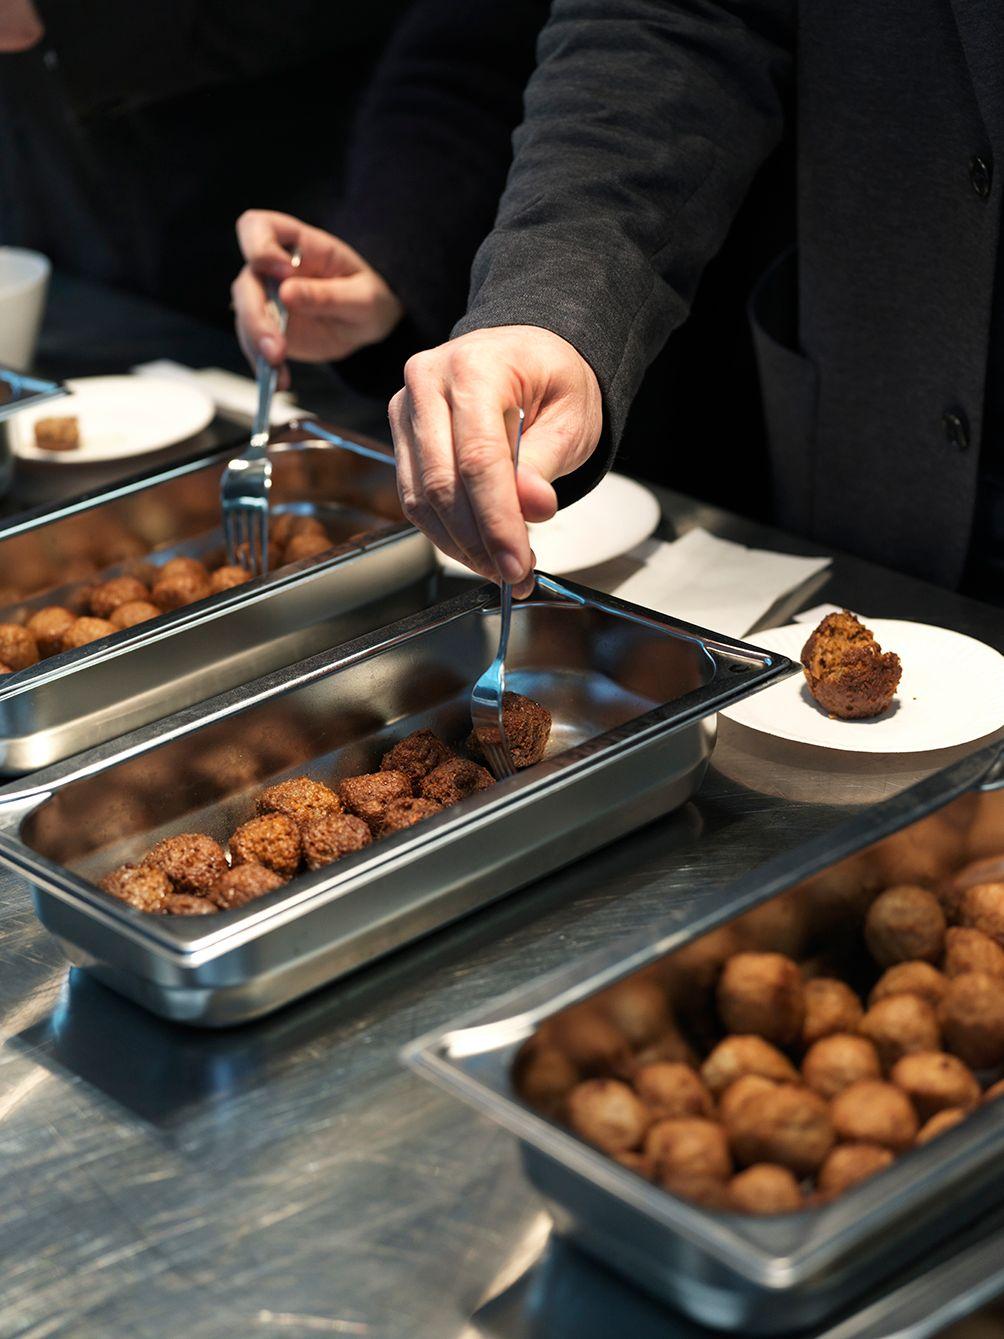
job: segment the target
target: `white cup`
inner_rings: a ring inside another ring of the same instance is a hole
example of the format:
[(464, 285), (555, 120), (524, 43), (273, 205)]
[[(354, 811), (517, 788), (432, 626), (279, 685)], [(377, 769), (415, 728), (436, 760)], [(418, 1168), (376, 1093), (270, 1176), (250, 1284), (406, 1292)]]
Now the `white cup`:
[(51, 267), (49, 260), (39, 253), (20, 248), (0, 246), (0, 363), (17, 371), (28, 371), (33, 359), (44, 308)]

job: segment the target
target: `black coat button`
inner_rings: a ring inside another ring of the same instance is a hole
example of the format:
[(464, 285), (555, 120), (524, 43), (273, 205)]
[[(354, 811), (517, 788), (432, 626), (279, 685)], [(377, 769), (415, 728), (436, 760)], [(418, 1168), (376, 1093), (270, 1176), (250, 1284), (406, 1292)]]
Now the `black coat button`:
[(973, 190), (982, 200), (990, 197), (992, 186), (992, 164), (990, 158), (976, 155), (970, 160), (970, 179)]
[(969, 426), (966, 416), (961, 410), (951, 409), (943, 414), (941, 422), (947, 443), (954, 449), (960, 452), (966, 451), (970, 445), (970, 433)]

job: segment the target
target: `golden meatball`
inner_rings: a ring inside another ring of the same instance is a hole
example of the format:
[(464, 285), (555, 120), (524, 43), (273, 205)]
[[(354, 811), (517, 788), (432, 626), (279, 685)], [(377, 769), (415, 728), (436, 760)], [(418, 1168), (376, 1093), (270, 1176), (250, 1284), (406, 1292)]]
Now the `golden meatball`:
[(205, 598), (211, 594), (211, 588), (208, 576), (200, 577), (181, 574), (170, 576), (161, 574), (154, 584), (150, 593), (150, 600), (161, 610), (167, 612), (173, 611)]
[(729, 1036), (719, 1043), (707, 1058), (701, 1068), (701, 1075), (709, 1090), (717, 1097), (738, 1079), (746, 1075), (755, 1075), (778, 1082), (797, 1082), (797, 1072), (787, 1057), (769, 1043), (756, 1036)]
[(652, 1043), (672, 1026), (665, 989), (652, 976), (635, 976), (617, 983), (604, 992), (596, 1002), (603, 1012), (622, 1032), (633, 1046), (642, 1046)]
[(969, 1109), (979, 1104), (982, 1095), (980, 1085), (971, 1071), (957, 1057), (940, 1052), (920, 1052), (902, 1057), (891, 1070), (890, 1079), (910, 1097), (921, 1121), (925, 1121), (940, 1111), (949, 1108)]
[(791, 891), (774, 897), (747, 912), (734, 923), (742, 948), (749, 950), (781, 953), (796, 958), (803, 950), (807, 936), (807, 921), (806, 912), (798, 896)]
[(860, 1033), (874, 1043), (884, 1069), (889, 1069), (904, 1055), (920, 1051), (934, 1051), (940, 1049), (941, 1035), (936, 1011), (917, 995), (903, 994), (886, 997), (871, 1006), (858, 1025)]
[(71, 625), (76, 621), (76, 617), (70, 610), (60, 606), (48, 606), (36, 612), (27, 622), (27, 629), (35, 638), (40, 655), (44, 657), (57, 654), (63, 649), (63, 637)]
[(690, 1176), (709, 1177), (723, 1181), (732, 1175), (732, 1162), (725, 1130), (718, 1124), (710, 1120), (693, 1117), (660, 1120), (650, 1128), (645, 1138), (645, 1153), (651, 1160), (657, 1176), (661, 1181), (668, 1177)]
[(1004, 854), (1004, 796), (1000, 793), (991, 793), (979, 796), (979, 803), (970, 828), (966, 836), (966, 852), (971, 860)]
[(252, 579), (249, 571), (239, 565), (225, 565), (215, 569), (210, 578), (210, 591), (214, 594), (221, 593), (247, 583)]
[(739, 1212), (760, 1215), (773, 1215), (796, 1211), (802, 1207), (802, 1194), (794, 1175), (785, 1167), (773, 1164), (761, 1163), (752, 1166), (735, 1176), (729, 1184), (729, 1189), (734, 1206)]
[(731, 1108), (726, 1126), (732, 1151), (738, 1163), (747, 1166), (762, 1162), (776, 1163), (787, 1168), (800, 1177), (813, 1173), (822, 1163), (834, 1143), (834, 1132), (827, 1103), (813, 1091), (789, 1084), (779, 1085)]
[[(729, 1183), (720, 1178), (706, 1175), (693, 1175), (670, 1171), (658, 1176), (658, 1182), (664, 1190), (671, 1194), (708, 1210), (730, 1212), (735, 1208), (729, 1188)], [(654, 1170), (651, 1178), (656, 1179)]]
[(938, 1015), (944, 1034), (946, 1048), (958, 1056), (974, 1070), (994, 1068), (1004, 1062), (1004, 979), (981, 972), (968, 972), (953, 978)]
[(92, 643), (112, 634), (117, 630), (112, 623), (106, 620), (93, 617), (80, 617), (68, 628), (64, 635), (62, 644), (63, 650), (73, 650)]
[(878, 1054), (873, 1044), (864, 1037), (844, 1034), (836, 1034), (821, 1039), (810, 1048), (803, 1060), (802, 1073), (807, 1085), (827, 1100), (862, 1079), (876, 1079), (881, 1077), (881, 1066)]
[(1004, 882), (988, 884), (976, 885), (966, 890), (961, 898), (960, 917), (963, 926), (981, 931), (1000, 945), (1004, 947)]
[(820, 977), (807, 982), (804, 987), (805, 1015), (802, 1031), (802, 1044), (809, 1046), (827, 1036), (840, 1033), (854, 1032), (863, 1014), (862, 1006), (857, 996), (844, 982), (830, 978)]
[(870, 904), (882, 887), (874, 858), (869, 853), (862, 853), (848, 858), (814, 876), (801, 885), (797, 892), (806, 907), (812, 930), (825, 934), (832, 928), (842, 929), (849, 923), (855, 923), (864, 916)]
[(909, 994), (915, 995), (927, 1002), (933, 1008), (937, 1008), (948, 989), (948, 981), (945, 975), (929, 963), (921, 961), (911, 961), (897, 964), (886, 971), (875, 985), (869, 997), (869, 1004), (873, 1005), (882, 1000), (894, 995)]
[(568, 1096), (568, 1113), (571, 1127), (581, 1137), (609, 1154), (635, 1148), (641, 1143), (649, 1124), (649, 1116), (642, 1103), (627, 1085), (615, 1079), (596, 1078), (579, 1083)]
[(794, 962), (780, 954), (766, 953), (738, 953), (726, 963), (718, 983), (717, 1000), (720, 1017), (727, 1031), (737, 1034), (756, 1034), (778, 1045), (789, 1045), (800, 1038), (805, 1012), (804, 987), (800, 971)]
[(868, 1143), (846, 1143), (834, 1148), (821, 1167), (817, 1182), (818, 1188), (826, 1194), (832, 1196), (842, 1193), (891, 1165), (894, 1160), (894, 1153), (888, 1148)]
[(115, 629), (122, 630), (136, 626), (141, 623), (159, 617), (162, 612), (159, 608), (148, 601), (130, 601), (117, 607), (111, 616), (109, 621)]
[(588, 1002), (566, 1010), (551, 1021), (553, 1041), (585, 1075), (598, 1075), (621, 1072), (627, 1068), (630, 1060), (630, 1049), (624, 1034), (602, 1014), (595, 1004)]
[(938, 961), (943, 950), (946, 926), (944, 913), (934, 894), (917, 886), (904, 885), (888, 889), (880, 895), (870, 907), (865, 922), (865, 938), (868, 948), (876, 962), (885, 967), (901, 962), (917, 960)]
[(885, 839), (875, 850), (875, 857), (886, 884), (916, 884), (933, 888), (943, 881), (962, 860), (964, 852), (964, 840), (957, 828), (939, 815), (934, 815)]
[(525, 1047), (517, 1061), (515, 1073), (517, 1088), (527, 1103), (549, 1115), (556, 1115), (562, 1110), (566, 1098), (579, 1081), (580, 1076), (577, 1069), (563, 1052), (552, 1046), (536, 1045)]
[(331, 550), (333, 541), (325, 534), (302, 534), (293, 536), (285, 546), (283, 553), (283, 562), (291, 563), (304, 559), (316, 557)]
[(964, 927), (953, 927), (947, 931), (944, 970), (948, 977), (955, 977), (967, 972), (982, 972), (993, 976), (1004, 977), (1004, 951), (998, 943), (980, 930)]
[(143, 582), (132, 576), (118, 576), (98, 585), (91, 591), (89, 599), (90, 612), (95, 617), (109, 620), (116, 609), (125, 603), (148, 600), (150, 591)]
[(960, 1124), (968, 1114), (967, 1110), (955, 1108), (949, 1108), (940, 1111), (933, 1116), (923, 1125), (916, 1138), (916, 1145), (922, 1146)]
[(866, 1079), (855, 1083), (837, 1095), (831, 1105), (832, 1122), (837, 1136), (842, 1142), (877, 1144), (897, 1152), (909, 1147), (917, 1136), (918, 1122), (912, 1103), (903, 1091), (891, 1083)]
[(654, 1169), (649, 1158), (643, 1152), (636, 1150), (625, 1150), (614, 1154), (613, 1159), (622, 1166), (648, 1180), (654, 1179)]
[(0, 660), (14, 671), (24, 670), (39, 661), (39, 648), (32, 632), (18, 624), (10, 623), (0, 623)]
[(734, 1120), (743, 1105), (753, 1100), (759, 1100), (764, 1094), (777, 1086), (776, 1082), (758, 1075), (748, 1074), (738, 1079), (728, 1087), (722, 1095), (719, 1102), (719, 1117), (726, 1127)]
[(695, 1069), (698, 1067), (698, 1060), (693, 1048), (677, 1027), (671, 1025), (657, 1038), (638, 1052), (635, 1057), (636, 1067), (658, 1062), (684, 1063)]
[(686, 1064), (661, 1062), (647, 1065), (637, 1070), (633, 1079), (635, 1091), (656, 1118), (661, 1119), (691, 1116), (711, 1116), (714, 1106), (713, 1099), (698, 1075)]
[(185, 556), (179, 556), (169, 560), (159, 568), (155, 575), (159, 578), (166, 578), (170, 580), (180, 578), (200, 582), (209, 582), (209, 573), (207, 567), (197, 559)]
[(675, 951), (666, 962), (667, 978), (671, 998), (683, 1008), (692, 1008), (696, 1000), (701, 1002), (714, 987), (727, 960), (738, 951), (739, 943), (733, 927), (723, 927), (712, 931)]

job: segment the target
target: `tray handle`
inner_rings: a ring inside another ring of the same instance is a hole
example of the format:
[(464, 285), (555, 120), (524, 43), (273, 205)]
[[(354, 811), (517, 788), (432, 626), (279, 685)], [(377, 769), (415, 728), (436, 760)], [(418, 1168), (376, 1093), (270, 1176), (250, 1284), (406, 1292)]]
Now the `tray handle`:
[(376, 461), (396, 470), (396, 462), (392, 453), (345, 438), (333, 429), (326, 427), (313, 418), (292, 419), (284, 426), (284, 431), (299, 432), (318, 438), (330, 444), (370, 460)]
[(988, 793), (1004, 789), (1004, 743), (1002, 743), (996, 755), (991, 762), (983, 778), (976, 788), (979, 792)]

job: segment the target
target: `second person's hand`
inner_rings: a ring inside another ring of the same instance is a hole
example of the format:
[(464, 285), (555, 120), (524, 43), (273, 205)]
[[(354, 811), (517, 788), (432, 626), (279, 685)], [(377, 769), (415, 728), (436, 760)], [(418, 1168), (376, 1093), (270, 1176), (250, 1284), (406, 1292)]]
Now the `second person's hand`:
[[(601, 394), (593, 369), (571, 344), (551, 331), (532, 326), (510, 326), (474, 331), (410, 359), (405, 369), (405, 386), (391, 401), (389, 412), (396, 453), (399, 491), (405, 513), (440, 549), (488, 579), (512, 583), (516, 596), (527, 596), (533, 588), (533, 560), (526, 523), (548, 520), (558, 508), (552, 480), (567, 474), (587, 460), (598, 444), (602, 422)], [(517, 479), (505, 423), (506, 412), (520, 406), (526, 414)]]

